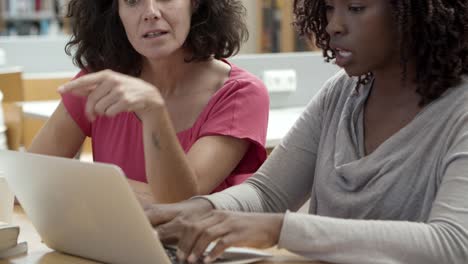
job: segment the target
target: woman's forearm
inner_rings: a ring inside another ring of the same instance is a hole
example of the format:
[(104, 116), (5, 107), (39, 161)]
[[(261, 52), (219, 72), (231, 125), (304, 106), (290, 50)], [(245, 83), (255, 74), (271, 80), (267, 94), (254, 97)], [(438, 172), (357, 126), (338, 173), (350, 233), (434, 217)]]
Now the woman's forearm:
[(155, 201), (159, 203), (171, 203), (184, 200), (199, 194), (199, 188), (196, 175), (189, 163), (185, 153), (180, 144), (168, 113), (163, 106), (157, 113), (143, 119), (143, 134), (146, 172), (148, 183), (153, 194)]

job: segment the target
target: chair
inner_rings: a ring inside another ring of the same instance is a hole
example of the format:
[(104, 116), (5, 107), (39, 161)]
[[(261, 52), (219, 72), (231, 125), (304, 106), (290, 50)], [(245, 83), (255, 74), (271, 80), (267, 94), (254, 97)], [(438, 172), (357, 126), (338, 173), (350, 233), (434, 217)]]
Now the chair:
[(23, 81), (24, 101), (31, 101), (54, 100), (59, 100), (60, 96), (57, 90), (58, 87), (70, 81), (76, 73), (55, 73), (53, 74), (27, 74), (23, 75)]
[[(23, 84), (24, 100), (25, 102), (32, 101), (57, 100), (61, 98), (57, 90), (58, 87), (70, 81), (76, 73), (70, 73), (27, 73), (23, 75)], [(45, 123), (45, 121), (36, 118), (24, 117), (23, 126), (22, 143), (24, 147), (28, 148), (36, 135)]]

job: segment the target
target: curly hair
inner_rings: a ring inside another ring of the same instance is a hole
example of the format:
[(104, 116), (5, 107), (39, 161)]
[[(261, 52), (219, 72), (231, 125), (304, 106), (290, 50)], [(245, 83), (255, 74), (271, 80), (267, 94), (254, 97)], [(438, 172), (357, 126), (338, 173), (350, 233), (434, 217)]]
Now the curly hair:
[[(75, 65), (90, 72), (94, 72), (106, 69), (110, 69), (125, 74), (136, 76), (141, 73), (142, 63), (142, 57), (129, 42), (118, 12), (118, 0), (71, 0), (68, 5), (67, 17), (71, 18), (73, 22), (72, 38), (66, 45), (65, 50), (68, 55), (73, 57), (73, 61)], [(191, 51), (191, 57), (185, 59), (186, 62), (201, 61), (208, 60), (213, 57), (217, 59), (230, 57), (238, 53), (241, 44), (249, 38), (245, 20), (246, 9), (239, 0), (197, 0), (197, 4), (191, 19), (191, 27), (183, 47)]]
[[(468, 0), (388, 0), (392, 7), (392, 11), (399, 34), (398, 44), (401, 50), (400, 61), (403, 67), (403, 78), (406, 78), (407, 63), (410, 59), (415, 58), (417, 91), (421, 98), (420, 105), (426, 105), (438, 98), (448, 89), (461, 83), (462, 75), (468, 74)], [(294, 0), (294, 6), (295, 20), (294, 24), (300, 35), (305, 36), (311, 39), (315, 38), (316, 45), (323, 50), (323, 55), (328, 62), (335, 58), (334, 51), (330, 49), (330, 35), (326, 32), (327, 20), (324, 0)], [(369, 79), (369, 75), (359, 77), (359, 85)]]

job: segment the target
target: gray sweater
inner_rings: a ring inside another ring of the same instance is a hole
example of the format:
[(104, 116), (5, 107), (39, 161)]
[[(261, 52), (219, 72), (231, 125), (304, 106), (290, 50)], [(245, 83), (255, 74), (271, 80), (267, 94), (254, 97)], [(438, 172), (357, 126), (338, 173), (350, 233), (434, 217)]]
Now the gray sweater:
[[(312, 100), (294, 126), (255, 175), (245, 183), (216, 194), (206, 197), (219, 209), (255, 212), (286, 212), (280, 236), (279, 246), (312, 259), (338, 263), (438, 263), (468, 263), (468, 78), (456, 88), (449, 89), (443, 96), (424, 108), (410, 123), (388, 139), (369, 155), (364, 155), (363, 124), (363, 106), (370, 90), (370, 85), (355, 90), (356, 80), (341, 72), (328, 81)], [(309, 214), (292, 213), (296, 211), (306, 200), (310, 200)]]

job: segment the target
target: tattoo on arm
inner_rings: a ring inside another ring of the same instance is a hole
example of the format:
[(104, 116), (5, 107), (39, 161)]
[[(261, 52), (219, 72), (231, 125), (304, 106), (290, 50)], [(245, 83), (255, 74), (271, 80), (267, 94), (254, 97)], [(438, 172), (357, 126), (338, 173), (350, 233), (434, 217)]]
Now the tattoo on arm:
[(161, 148), (160, 144), (160, 140), (158, 134), (154, 132), (152, 132), (151, 137), (153, 145), (156, 149), (160, 150)]

